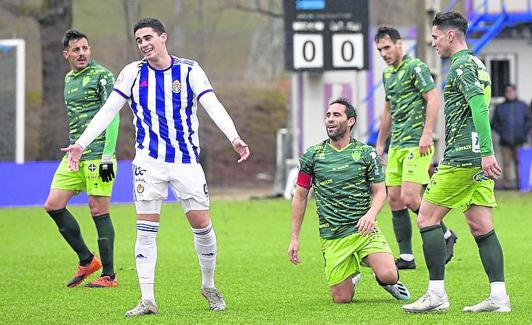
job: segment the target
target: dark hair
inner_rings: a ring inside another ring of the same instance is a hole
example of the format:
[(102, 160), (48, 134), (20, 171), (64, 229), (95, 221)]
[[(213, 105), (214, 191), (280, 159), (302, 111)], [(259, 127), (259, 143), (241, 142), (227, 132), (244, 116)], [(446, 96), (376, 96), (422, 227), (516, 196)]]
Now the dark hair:
[(69, 46), (69, 42), (72, 40), (76, 40), (84, 38), (88, 41), (88, 37), (84, 34), (74, 29), (70, 29), (66, 31), (63, 37), (63, 49), (67, 49)]
[(159, 35), (163, 34), (161, 33), (166, 33), (165, 29), (162, 23), (158, 19), (152, 18), (141, 18), (134, 26), (133, 31), (135, 34), (137, 30), (143, 28), (151, 28)]
[[(330, 106), (334, 104), (340, 104), (345, 106), (345, 112), (347, 116), (348, 119), (353, 117), (354, 119), (355, 117), (355, 123), (357, 119), (357, 114), (355, 109), (350, 100), (346, 98), (342, 97), (333, 100), (329, 103), (329, 107)], [(351, 130), (354, 126), (354, 123), (352, 127), (351, 125)]]
[(516, 85), (511, 83), (507, 83), (509, 84), (505, 84), (504, 89), (507, 90), (505, 89), (509, 87), (512, 88), (514, 91), (517, 90)]
[(461, 31), (465, 35), (467, 31), (468, 26), (468, 22), (466, 18), (460, 12), (454, 11), (447, 12), (438, 12), (435, 16), (432, 22), (433, 26), (437, 26), (441, 29), (446, 29), (450, 27), (455, 28)]
[(375, 42), (377, 42), (387, 36), (391, 39), (393, 43), (396, 43), (397, 41), (402, 39), (400, 34), (398, 30), (396, 28), (389, 26), (382, 26), (380, 27), (379, 27), (375, 36)]

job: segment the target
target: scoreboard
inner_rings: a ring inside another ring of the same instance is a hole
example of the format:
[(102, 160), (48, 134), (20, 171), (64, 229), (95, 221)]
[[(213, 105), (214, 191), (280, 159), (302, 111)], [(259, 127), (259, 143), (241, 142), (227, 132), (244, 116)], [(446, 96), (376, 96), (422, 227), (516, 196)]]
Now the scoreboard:
[(368, 66), (368, 21), (369, 17), (368, 0), (284, 0), (285, 48), (285, 70), (296, 71), (358, 70), (365, 70)]

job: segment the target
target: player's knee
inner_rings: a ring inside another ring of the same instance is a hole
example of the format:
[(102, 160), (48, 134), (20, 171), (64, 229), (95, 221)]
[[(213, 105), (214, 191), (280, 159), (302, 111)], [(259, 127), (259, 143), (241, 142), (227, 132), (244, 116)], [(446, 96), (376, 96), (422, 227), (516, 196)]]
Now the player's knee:
[(399, 210), (403, 208), (404, 206), (404, 204), (402, 200), (400, 195), (392, 194), (393, 193), (388, 193), (388, 201), (392, 210)]
[(354, 295), (346, 292), (336, 292), (332, 294), (333, 302), (336, 304), (341, 304), (350, 303), (352, 300), (353, 296)]
[(426, 215), (420, 212), (416, 220), (416, 223), (419, 229), (420, 229), (431, 226), (435, 224), (437, 224)]
[(398, 279), (398, 275), (397, 270), (394, 266), (393, 268), (389, 268), (381, 270), (375, 275), (378, 283), (381, 285), (391, 285), (397, 283)]
[(93, 217), (103, 215), (108, 213), (108, 210), (98, 206), (91, 206), (90, 208), (90, 212)]
[(43, 207), (47, 212), (59, 210), (64, 208), (66, 207), (62, 206), (56, 202), (53, 201), (48, 199), (44, 204)]

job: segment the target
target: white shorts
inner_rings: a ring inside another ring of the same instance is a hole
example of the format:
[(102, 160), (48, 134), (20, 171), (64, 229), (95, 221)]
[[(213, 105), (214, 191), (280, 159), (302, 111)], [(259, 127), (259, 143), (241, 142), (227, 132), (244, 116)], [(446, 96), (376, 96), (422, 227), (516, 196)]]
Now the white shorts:
[[(162, 201), (167, 199), (169, 185), (185, 213), (191, 210), (209, 210), (209, 200), (208, 189), (203, 170), (200, 164), (196, 163), (187, 164), (162, 162), (152, 158), (137, 154), (133, 162), (133, 186), (134, 198), (138, 213), (160, 213), (160, 205)], [(154, 206), (153, 204), (146, 204), (146, 201), (155, 201), (159, 203)]]

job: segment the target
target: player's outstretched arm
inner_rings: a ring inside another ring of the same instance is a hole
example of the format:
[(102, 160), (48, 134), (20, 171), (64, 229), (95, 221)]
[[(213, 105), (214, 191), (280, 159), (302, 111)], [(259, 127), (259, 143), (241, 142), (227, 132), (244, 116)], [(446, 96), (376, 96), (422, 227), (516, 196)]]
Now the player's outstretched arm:
[(373, 232), (377, 215), (384, 205), (386, 198), (386, 188), (384, 182), (380, 182), (378, 183), (371, 183), (371, 189), (373, 194), (372, 203), (370, 208), (364, 216), (360, 218), (357, 224), (357, 228), (359, 233), (364, 236), (368, 235)]
[(292, 218), (291, 225), (292, 223), (291, 239), (288, 250), (288, 255), (289, 259), (292, 263), (296, 265), (301, 262), (299, 255), (298, 257), (299, 245), (299, 236), (306, 208), (308, 195), (310, 188), (306, 188), (296, 184), (296, 188), (292, 202)]

